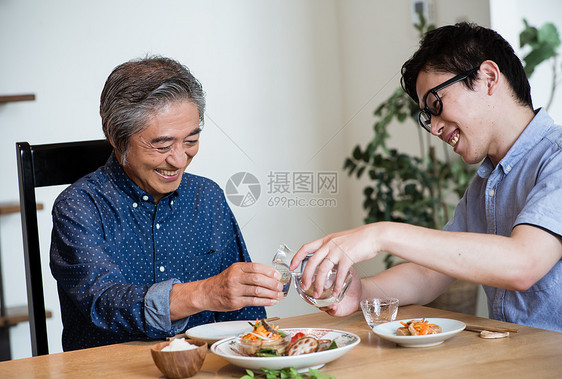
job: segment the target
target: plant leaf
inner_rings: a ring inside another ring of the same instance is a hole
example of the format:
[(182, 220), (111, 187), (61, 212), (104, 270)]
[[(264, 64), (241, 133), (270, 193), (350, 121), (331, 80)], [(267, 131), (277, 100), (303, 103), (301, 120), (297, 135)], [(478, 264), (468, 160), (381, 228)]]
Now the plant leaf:
[(555, 51), (560, 45), (560, 40), (559, 36), (558, 31), (555, 25), (551, 23), (545, 23), (538, 31), (538, 41), (545, 44), (549, 46)]
[(356, 173), (356, 177), (359, 178), (361, 177), (363, 173), (366, 168), (366, 166), (363, 166), (359, 168)]
[(363, 154), (359, 145), (356, 145), (352, 153), (353, 158), (356, 160), (362, 160), (363, 156)]
[(532, 46), (538, 42), (538, 30), (534, 27), (529, 25), (526, 19), (523, 19), (523, 20), (525, 27), (519, 36), (520, 42), (520, 46), (522, 49), (525, 45), (529, 45)]
[(524, 69), (528, 77), (530, 77), (537, 66), (543, 62), (553, 57), (556, 53), (552, 46), (550, 46), (547, 44), (541, 44), (535, 48), (528, 54), (522, 59), (525, 63)]

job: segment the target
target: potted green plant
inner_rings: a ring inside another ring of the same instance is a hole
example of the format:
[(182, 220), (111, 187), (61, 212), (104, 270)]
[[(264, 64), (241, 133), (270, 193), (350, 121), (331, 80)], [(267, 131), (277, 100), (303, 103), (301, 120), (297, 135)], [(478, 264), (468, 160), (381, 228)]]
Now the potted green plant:
[[(444, 149), (443, 158), (439, 158), (436, 153), (436, 139), (417, 126), (418, 105), (399, 86), (393, 94), (375, 109), (374, 114), (376, 121), (373, 127), (374, 133), (372, 140), (365, 146), (357, 145), (353, 148), (352, 155), (345, 159), (344, 168), (350, 176), (354, 175), (359, 179), (366, 173), (370, 180), (363, 192), (363, 207), (367, 214), (363, 222), (389, 221), (404, 222), (435, 229), (441, 229), (451, 217), (455, 206), (467, 187), (476, 170), (474, 166), (466, 165), (459, 157), (451, 158), (446, 145), (442, 144)], [(553, 68), (552, 89), (547, 109), (551, 104), (557, 84), (557, 52), (560, 42), (556, 28), (553, 24), (547, 23), (539, 29), (529, 25), (527, 21), (523, 20), (525, 27), (520, 36), (520, 47), (530, 46), (530, 50), (523, 59), (525, 69), (529, 78), (537, 65), (550, 60)], [(466, 313), (476, 313), (477, 285), (458, 280), (450, 289), (429, 305), (441, 308)], [(406, 153), (388, 147), (389, 129), (396, 122), (409, 123), (417, 130), (420, 152), (419, 156)], [(419, 23), (414, 25), (421, 38), (427, 32), (435, 27), (427, 22), (420, 13)], [(393, 255), (386, 254), (384, 260), (386, 269), (399, 262)]]
[[(363, 222), (388, 221), (404, 222), (436, 229), (442, 228), (451, 216), (455, 205), (464, 192), (474, 172), (473, 168), (466, 165), (459, 159), (450, 158), (447, 147), (443, 143), (445, 159), (438, 158), (436, 152), (435, 138), (417, 126), (418, 105), (399, 86), (391, 96), (377, 107), (374, 112), (376, 119), (373, 138), (366, 146), (356, 145), (353, 150), (352, 155), (345, 160), (344, 168), (349, 174), (360, 178), (366, 173), (371, 181), (363, 190), (364, 199), (363, 206), (367, 214)], [(420, 156), (405, 153), (388, 147), (389, 129), (395, 120), (401, 123), (409, 122), (417, 133), (420, 150)], [(420, 23), (414, 25), (421, 36), (435, 27), (426, 23), (424, 17), (420, 14)], [(395, 257), (386, 254), (385, 261), (387, 269), (395, 263)]]
[(551, 88), (549, 99), (545, 107), (547, 111), (552, 104), (557, 86), (560, 83), (558, 78), (560, 71), (560, 67), (558, 64), (558, 49), (561, 43), (558, 31), (555, 25), (551, 23), (546, 23), (539, 28), (530, 25), (526, 19), (523, 18), (524, 28), (520, 35), (520, 48), (529, 48), (527, 53), (522, 59), (524, 63), (524, 69), (529, 79), (537, 66), (544, 62), (550, 62), (552, 75)]

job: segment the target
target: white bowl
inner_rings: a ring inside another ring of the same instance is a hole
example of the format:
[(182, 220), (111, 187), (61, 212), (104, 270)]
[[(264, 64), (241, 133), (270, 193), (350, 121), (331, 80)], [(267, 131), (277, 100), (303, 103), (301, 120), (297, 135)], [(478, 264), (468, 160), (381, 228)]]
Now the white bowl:
[[(424, 347), (437, 345), (454, 336), (466, 328), (466, 324), (457, 320), (442, 318), (424, 318), (430, 323), (440, 325), (442, 332), (437, 334), (410, 336), (397, 336), (396, 331), (398, 328), (403, 326), (401, 322), (405, 323), (413, 319), (400, 320), (381, 324), (376, 326), (372, 329), (375, 334), (384, 339), (405, 347)], [(417, 320), (422, 318), (413, 318)]]
[(254, 370), (258, 370), (264, 368), (272, 370), (279, 370), (286, 367), (293, 367), (299, 372), (306, 372), (310, 368), (317, 369), (334, 360), (342, 356), (354, 347), (359, 344), (361, 340), (359, 336), (345, 331), (317, 328), (293, 328), (289, 329), (281, 329), (286, 333), (292, 335), (301, 332), (307, 335), (311, 335), (318, 339), (328, 339), (335, 340), (339, 348), (295, 356), (265, 357), (250, 357), (243, 354), (238, 350), (237, 341), (237, 337), (226, 338), (213, 344), (210, 351), (223, 358), (230, 363), (237, 366)]

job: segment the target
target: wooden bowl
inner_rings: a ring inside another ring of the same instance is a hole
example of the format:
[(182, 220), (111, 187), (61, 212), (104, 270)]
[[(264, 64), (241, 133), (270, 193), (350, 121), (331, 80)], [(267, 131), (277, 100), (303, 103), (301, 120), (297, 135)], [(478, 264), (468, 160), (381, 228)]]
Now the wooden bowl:
[(161, 351), (165, 346), (169, 345), (170, 341), (155, 344), (151, 349), (151, 354), (154, 361), (159, 370), (168, 378), (184, 378), (193, 376), (200, 370), (206, 356), (208, 347), (206, 341), (190, 341), (188, 342), (199, 347), (195, 349), (175, 351)]

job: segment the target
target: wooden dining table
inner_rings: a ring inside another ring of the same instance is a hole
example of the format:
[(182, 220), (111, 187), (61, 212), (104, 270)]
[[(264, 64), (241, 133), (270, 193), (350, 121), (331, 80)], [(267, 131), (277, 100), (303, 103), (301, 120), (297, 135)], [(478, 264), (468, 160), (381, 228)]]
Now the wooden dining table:
[[(337, 378), (456, 378), (560, 378), (562, 374), (562, 333), (507, 323), (489, 319), (422, 306), (412, 305), (399, 308), (397, 319), (432, 318), (448, 318), (487, 328), (499, 327), (517, 329), (517, 333), (510, 333), (509, 337), (498, 339), (482, 339), (477, 332), (465, 330), (438, 345), (426, 347), (402, 347), (381, 338), (374, 334), (367, 325), (361, 312), (342, 318), (335, 318), (321, 312), (286, 318), (275, 321), (281, 328), (329, 328), (355, 333), (361, 338), (361, 342), (344, 355), (319, 369), (320, 373), (325, 373)], [(22, 359), (0, 362), (0, 378), (158, 378), (163, 376), (153, 362), (150, 351), (151, 346), (160, 341), (127, 342), (125, 343)], [(226, 378), (239, 378), (245, 374), (245, 369), (231, 364), (209, 350), (201, 369), (194, 377), (199, 378), (215, 377)]]

